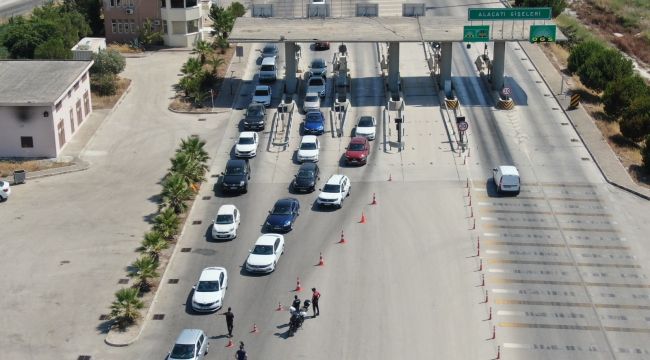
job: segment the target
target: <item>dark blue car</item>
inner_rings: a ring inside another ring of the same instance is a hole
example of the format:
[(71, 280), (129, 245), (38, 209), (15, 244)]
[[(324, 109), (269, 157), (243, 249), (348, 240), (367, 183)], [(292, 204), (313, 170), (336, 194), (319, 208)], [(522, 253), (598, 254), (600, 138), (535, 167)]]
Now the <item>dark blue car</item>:
[(277, 201), (271, 211), (270, 211), (265, 224), (267, 230), (275, 232), (281, 231), (286, 232), (292, 230), (295, 221), (299, 214), (300, 205), (298, 200), (294, 198), (285, 198)]
[(324, 123), (325, 121), (323, 113), (320, 111), (309, 111), (306, 115), (304, 125), (304, 133), (314, 135), (320, 135), (324, 133)]

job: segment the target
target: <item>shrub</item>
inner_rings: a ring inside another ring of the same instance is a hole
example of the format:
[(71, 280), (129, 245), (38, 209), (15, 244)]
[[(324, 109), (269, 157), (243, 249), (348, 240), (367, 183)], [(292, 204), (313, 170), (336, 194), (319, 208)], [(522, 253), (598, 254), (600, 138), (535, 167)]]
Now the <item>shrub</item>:
[(620, 78), (631, 76), (633, 73), (633, 66), (631, 61), (623, 57), (619, 51), (615, 49), (606, 49), (587, 58), (585, 62), (578, 70), (578, 74), (582, 83), (586, 86), (597, 91), (601, 91), (611, 82)]
[(646, 95), (644, 96), (639, 96), (635, 98), (627, 109), (623, 114), (623, 118), (620, 122), (620, 130), (623, 135), (634, 141), (640, 141), (650, 133), (650, 95)]
[(122, 72), (126, 66), (126, 62), (124, 57), (118, 51), (111, 49), (106, 50), (102, 50), (97, 53), (93, 55), (94, 64), (90, 69), (90, 74), (97, 74), (101, 75), (108, 74), (116, 75)]
[(117, 80), (115, 75), (109, 74), (102, 75), (97, 75), (91, 76), (91, 90), (96, 93), (102, 96), (108, 96), (115, 95), (117, 91)]
[(235, 1), (231, 3), (227, 10), (235, 17), (235, 18), (244, 16), (246, 12), (246, 9), (243, 4), (237, 1)]
[(119, 328), (123, 329), (129, 325), (133, 324), (138, 319), (141, 317), (140, 311), (144, 306), (143, 302), (137, 298), (139, 294), (138, 289), (132, 288), (124, 288), (119, 290), (115, 294), (116, 299), (111, 305), (110, 319), (114, 321)]
[(602, 97), (605, 113), (616, 119), (620, 117), (636, 97), (650, 94), (650, 89), (641, 77), (637, 75), (627, 77), (618, 79), (609, 83), (606, 87)]
[(650, 135), (646, 135), (644, 142), (644, 144), (641, 149), (642, 163), (644, 168), (646, 172), (650, 172)]
[(566, 0), (515, 0), (515, 6), (528, 7), (552, 7), (552, 16), (557, 17), (567, 6)]
[(34, 59), (72, 59), (72, 51), (68, 48), (65, 45), (62, 38), (51, 38), (37, 46), (34, 51)]
[(586, 62), (588, 58), (604, 51), (607, 48), (600, 42), (590, 40), (579, 44), (571, 49), (570, 56), (569, 54), (567, 67), (570, 72), (574, 73), (578, 71)]

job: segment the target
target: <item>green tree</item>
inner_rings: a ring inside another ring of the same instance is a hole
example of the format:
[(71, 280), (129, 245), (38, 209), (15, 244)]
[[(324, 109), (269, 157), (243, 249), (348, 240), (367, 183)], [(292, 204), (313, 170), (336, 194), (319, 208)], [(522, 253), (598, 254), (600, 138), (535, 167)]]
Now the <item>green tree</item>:
[(162, 31), (155, 31), (151, 19), (146, 19), (139, 30), (138, 37), (139, 42), (144, 46), (147, 47), (151, 45), (158, 45), (163, 43), (163, 38)]
[(581, 66), (585, 63), (588, 58), (595, 54), (603, 52), (606, 48), (602, 43), (594, 41), (586, 41), (579, 44), (572, 48), (568, 59), (568, 63), (567, 67), (570, 72), (574, 73), (578, 71)]
[(142, 243), (142, 251), (147, 254), (151, 257), (157, 262), (159, 258), (161, 252), (169, 247), (169, 244), (162, 234), (155, 230), (145, 233)]
[(20, 16), (11, 19), (5, 27), (1, 37), (2, 45), (8, 49), (10, 53), (10, 57), (14, 59), (32, 59), (36, 48), (48, 38), (48, 34), (55, 33), (55, 26), (52, 24), (33, 24)]
[(650, 94), (650, 88), (639, 75), (636, 75), (617, 79), (609, 83), (606, 87), (602, 97), (602, 101), (604, 105), (604, 111), (610, 116), (616, 119), (620, 117), (636, 97)]
[(199, 60), (201, 65), (205, 64), (206, 62), (207, 55), (208, 55), (212, 52), (212, 48), (209, 42), (201, 40), (198, 40), (193, 48), (193, 52), (199, 55)]
[(209, 17), (213, 22), (213, 33), (223, 38), (227, 38), (232, 29), (234, 25), (235, 20), (235, 16), (231, 12), (224, 8), (219, 6), (212, 6), (209, 13)]
[(207, 170), (207, 165), (196, 160), (190, 154), (182, 152), (177, 154), (174, 158), (171, 159), (172, 166), (170, 170), (170, 174), (177, 174), (181, 176), (188, 185), (199, 183), (205, 180), (205, 173)]
[(138, 289), (132, 288), (125, 288), (118, 290), (115, 294), (116, 298), (111, 305), (111, 311), (109, 316), (121, 330), (132, 324), (141, 317), (140, 311), (144, 306), (143, 302), (138, 297), (139, 293)]
[(171, 174), (163, 181), (163, 189), (161, 195), (163, 200), (163, 204), (173, 209), (176, 214), (184, 212), (187, 208), (186, 201), (192, 198), (192, 191), (183, 177), (179, 174)]
[(172, 208), (167, 207), (159, 213), (153, 220), (154, 224), (153, 229), (162, 235), (166, 240), (170, 240), (177, 234), (179, 225), (180, 225), (180, 220)]
[(93, 54), (94, 65), (90, 69), (90, 73), (93, 74), (103, 75), (108, 74), (117, 75), (125, 69), (126, 63), (124, 56), (117, 51), (112, 49), (105, 50), (101, 50), (97, 53)]
[(129, 275), (136, 279), (136, 285), (142, 292), (150, 290), (151, 285), (150, 281), (158, 276), (157, 269), (159, 264), (152, 256), (148, 255), (144, 255), (135, 260), (131, 265), (131, 271)]
[(64, 46), (63, 39), (59, 38), (51, 38), (38, 45), (34, 51), (34, 59), (72, 59), (72, 52), (70, 48)]
[(192, 76), (197, 74), (201, 72), (202, 70), (202, 64), (200, 60), (196, 58), (189, 58), (183, 65), (181, 68), (181, 72), (186, 75), (190, 75)]
[(200, 138), (195, 136), (190, 136), (185, 139), (181, 139), (181, 142), (178, 149), (176, 151), (177, 154), (181, 153), (185, 153), (189, 155), (194, 159), (204, 164), (207, 164), (207, 162), (210, 158), (208, 153), (205, 149), (206, 142)]
[(624, 58), (618, 50), (614, 49), (607, 49), (589, 57), (584, 64), (578, 69), (578, 74), (582, 83), (586, 86), (597, 91), (601, 91), (611, 82), (617, 79), (627, 77), (633, 75), (633, 66), (631, 61)]
[(115, 75), (111, 74), (105, 74), (101, 75), (91, 75), (91, 80), (90, 85), (92, 91), (102, 96), (111, 96), (116, 94), (117, 90), (117, 80)]
[(646, 172), (650, 172), (650, 135), (646, 135), (643, 146), (641, 147), (642, 163), (644, 168)]
[(622, 118), (619, 124), (621, 132), (624, 136), (634, 141), (640, 141), (650, 133), (650, 95), (636, 97), (624, 113)]
[(532, 7), (552, 7), (552, 16), (557, 17), (567, 6), (566, 0), (515, 0), (515, 6)]
[(214, 46), (218, 47), (220, 50), (220, 54), (225, 54), (226, 50), (230, 47), (230, 45), (226, 38), (225, 38), (221, 36), (217, 36), (214, 40), (213, 42)]
[(90, 27), (93, 36), (99, 37), (104, 35), (104, 21), (101, 15), (102, 9), (102, 1), (96, 0), (63, 0), (63, 6), (69, 11), (73, 10), (83, 15), (88, 23)]
[(208, 62), (212, 67), (212, 74), (216, 76), (218, 73), (218, 68), (224, 64), (225, 62), (226, 61), (222, 58), (214, 58), (208, 61)]
[(241, 3), (237, 1), (235, 1), (231, 3), (227, 9), (235, 18), (244, 16), (246, 12), (246, 10), (245, 6)]

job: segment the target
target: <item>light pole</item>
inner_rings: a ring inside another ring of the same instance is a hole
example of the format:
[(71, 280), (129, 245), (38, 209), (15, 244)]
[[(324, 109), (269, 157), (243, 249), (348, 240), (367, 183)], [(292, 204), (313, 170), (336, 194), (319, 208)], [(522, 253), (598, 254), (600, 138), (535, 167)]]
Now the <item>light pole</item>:
[(213, 109), (214, 111), (214, 98), (213, 89), (210, 89), (209, 92), (211, 96), (212, 111)]

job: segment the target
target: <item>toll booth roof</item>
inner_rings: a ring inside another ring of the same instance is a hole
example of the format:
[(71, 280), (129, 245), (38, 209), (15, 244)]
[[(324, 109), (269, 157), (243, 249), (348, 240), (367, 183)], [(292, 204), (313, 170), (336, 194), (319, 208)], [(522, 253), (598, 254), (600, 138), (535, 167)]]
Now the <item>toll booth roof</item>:
[[(463, 30), (465, 25), (490, 25), (490, 40), (519, 41), (528, 41), (530, 25), (554, 24), (554, 21), (528, 20), (506, 21), (468, 21), (466, 17), (432, 16), (423, 17), (393, 17), (285, 18), (240, 17), (236, 21), (228, 40), (233, 43), (252, 42), (307, 42), (320, 41), (343, 42), (402, 42), (463, 41)], [(558, 29), (556, 37), (558, 41), (566, 41), (566, 37)]]

